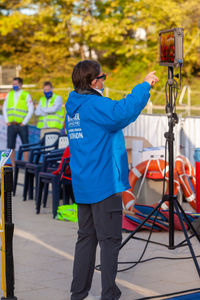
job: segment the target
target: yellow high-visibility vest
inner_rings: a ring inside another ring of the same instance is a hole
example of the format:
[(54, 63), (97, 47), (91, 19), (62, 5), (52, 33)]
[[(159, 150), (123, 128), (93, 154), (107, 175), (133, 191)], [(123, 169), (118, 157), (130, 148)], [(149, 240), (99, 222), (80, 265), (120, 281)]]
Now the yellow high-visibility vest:
[(14, 122), (21, 123), (27, 115), (28, 111), (27, 101), (26, 101), (28, 94), (28, 92), (22, 90), (22, 91), (17, 101), (16, 105), (15, 106), (14, 95), (15, 92), (13, 90), (8, 93), (8, 97), (7, 110), (6, 108), (8, 118), (8, 122)]
[[(37, 127), (39, 128), (43, 128), (45, 124), (45, 117), (46, 119), (46, 123), (48, 127), (49, 128), (53, 128), (62, 129), (64, 124), (64, 110), (62, 107), (61, 110), (53, 113), (50, 113), (45, 116), (40, 116), (38, 120)], [(53, 94), (52, 98), (49, 100), (48, 107), (52, 107), (54, 104), (56, 97), (57, 99), (57, 94)], [(40, 98), (40, 100), (41, 106), (46, 108), (47, 98), (44, 96)]]

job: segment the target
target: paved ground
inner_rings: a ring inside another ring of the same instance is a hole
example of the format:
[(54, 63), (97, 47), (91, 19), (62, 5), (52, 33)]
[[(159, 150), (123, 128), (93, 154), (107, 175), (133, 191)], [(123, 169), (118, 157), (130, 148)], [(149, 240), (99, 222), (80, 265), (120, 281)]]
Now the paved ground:
[[(51, 195), (48, 197), (47, 208), (42, 210), (41, 214), (36, 215), (34, 201), (30, 200), (22, 202), (22, 186), (18, 186), (16, 197), (13, 197), (13, 220), (15, 224), (14, 247), (15, 275), (15, 294), (19, 300), (70, 300), (70, 288), (73, 259), (74, 246), (76, 239), (77, 225), (73, 223), (59, 221), (52, 219), (51, 208)], [(122, 295), (121, 300), (135, 300), (139, 298), (167, 293), (200, 287), (200, 281), (194, 264), (192, 259), (184, 260), (163, 260), (159, 259), (139, 264), (134, 268), (125, 272), (118, 273), (117, 280), (119, 286), (122, 291)], [(143, 258), (148, 258), (156, 256), (168, 256), (175, 258), (190, 255), (187, 247), (180, 248), (175, 250), (169, 250), (165, 247), (152, 244), (149, 245)], [(143, 250), (145, 243), (141, 241), (131, 239), (121, 251), (119, 261), (137, 261)], [(94, 277), (91, 293), (94, 295), (100, 295), (100, 273), (96, 271)], [(160, 233), (153, 233), (152, 239), (156, 241), (168, 243), (168, 233), (164, 232)], [(192, 239), (195, 250), (200, 254), (200, 250), (199, 243)], [(177, 242), (182, 241), (183, 237), (182, 233), (178, 232), (175, 235)], [(143, 237), (148, 237), (148, 232), (141, 232), (137, 235)], [(123, 233), (124, 238), (127, 237), (127, 233)], [(97, 258), (97, 264), (99, 261), (99, 252)], [(4, 296), (1, 291), (0, 296)]]

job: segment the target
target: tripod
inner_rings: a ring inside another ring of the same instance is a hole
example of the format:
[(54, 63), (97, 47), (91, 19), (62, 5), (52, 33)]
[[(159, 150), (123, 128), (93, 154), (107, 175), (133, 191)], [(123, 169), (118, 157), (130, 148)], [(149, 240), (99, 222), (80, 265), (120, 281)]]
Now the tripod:
[[(120, 250), (124, 247), (131, 238), (134, 238), (134, 236), (151, 217), (155, 212), (159, 210), (162, 204), (167, 200), (169, 204), (169, 240), (168, 249), (172, 250), (178, 247), (187, 245), (188, 246), (194, 262), (197, 271), (200, 278), (200, 268), (192, 245), (190, 240), (194, 235), (200, 243), (200, 238), (189, 219), (177, 199), (177, 196), (174, 196), (174, 173), (173, 169), (174, 163), (174, 136), (173, 129), (176, 123), (178, 123), (178, 117), (174, 112), (175, 104), (175, 100), (177, 95), (178, 89), (178, 85), (174, 78), (174, 71), (173, 67), (168, 67), (168, 80), (165, 87), (166, 97), (167, 102), (166, 107), (166, 111), (168, 118), (168, 131), (164, 135), (168, 144), (169, 171), (169, 191), (168, 195), (164, 195), (161, 201), (134, 231), (123, 241), (121, 245)], [(178, 218), (185, 236), (185, 240), (175, 246), (174, 237), (174, 210), (176, 211)], [(189, 237), (184, 221), (189, 227), (193, 234)], [(174, 100), (173, 97), (173, 88), (175, 88), (176, 83), (176, 95)], [(168, 96), (167, 87), (169, 87), (169, 94)]]

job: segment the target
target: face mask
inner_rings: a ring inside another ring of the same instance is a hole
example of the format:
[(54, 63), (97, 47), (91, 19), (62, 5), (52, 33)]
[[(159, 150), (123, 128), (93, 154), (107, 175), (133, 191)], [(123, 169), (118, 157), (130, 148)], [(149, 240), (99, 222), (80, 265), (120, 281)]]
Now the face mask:
[(17, 85), (13, 85), (13, 89), (14, 91), (18, 91), (19, 90), (19, 86)]
[(104, 90), (104, 82), (103, 80), (102, 87), (103, 88), (99, 89), (103, 94)]
[(53, 92), (51, 91), (47, 92), (43, 91), (44, 94), (47, 99), (51, 98), (53, 94)]
[(101, 89), (95, 89), (101, 94), (103, 94), (104, 90), (104, 82), (103, 80), (102, 87)]

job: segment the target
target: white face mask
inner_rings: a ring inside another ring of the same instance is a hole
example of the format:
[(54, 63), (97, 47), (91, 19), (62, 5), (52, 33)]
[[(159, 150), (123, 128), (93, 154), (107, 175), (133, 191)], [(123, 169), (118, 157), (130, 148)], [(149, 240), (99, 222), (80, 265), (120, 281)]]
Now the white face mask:
[(104, 80), (102, 83), (102, 88), (98, 90), (100, 90), (103, 94), (104, 90)]
[(104, 80), (102, 83), (102, 88), (101, 89), (95, 88), (101, 95), (103, 95), (104, 89)]

